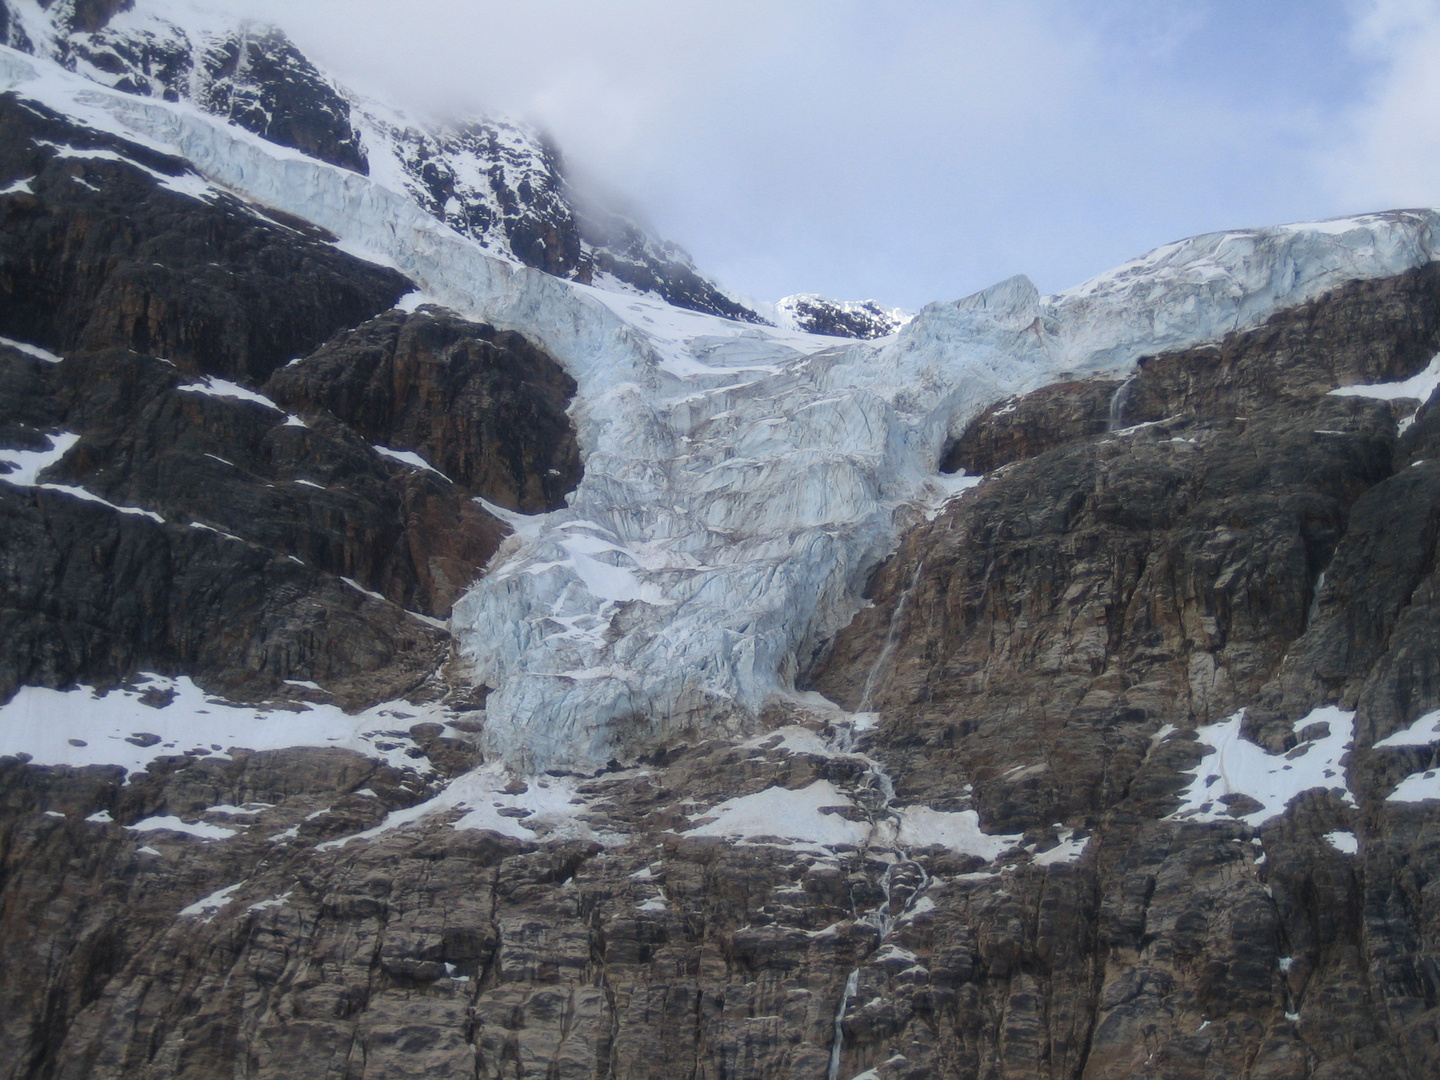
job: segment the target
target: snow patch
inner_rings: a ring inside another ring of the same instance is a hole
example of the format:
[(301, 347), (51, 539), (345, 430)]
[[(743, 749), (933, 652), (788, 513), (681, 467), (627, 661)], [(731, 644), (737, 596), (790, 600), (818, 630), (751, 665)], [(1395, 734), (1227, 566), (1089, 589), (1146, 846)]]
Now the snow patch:
[(0, 344), (22, 352), (41, 360), (51, 363), (63, 363), (63, 357), (33, 344), (25, 343), (6, 337), (0, 336)]
[(1047, 866), (1068, 864), (1080, 860), (1089, 842), (1089, 836), (1076, 839), (1072, 830), (1062, 830), (1059, 839), (1059, 843), (1054, 847), (1044, 852), (1034, 855), (1032, 860), (1036, 865)]
[(591, 800), (577, 793), (575, 778), (543, 776), (522, 779), (499, 764), (490, 764), (459, 777), (426, 802), (389, 813), (382, 823), (364, 831), (318, 845), (317, 850), (337, 849), (354, 840), (369, 839), (441, 813), (460, 813), (451, 826), (456, 829), (489, 831), (521, 840), (554, 839), (594, 840), (606, 845), (619, 841), (615, 834), (594, 830), (582, 819)]
[(400, 451), (376, 444), (371, 447), (381, 455), (411, 467), (434, 473), (448, 480), (446, 476), (418, 454), (412, 451)]
[(1404, 778), (1387, 798), (1387, 802), (1406, 802), (1411, 803), (1440, 800), (1440, 770), (1430, 769), (1410, 774)]
[(773, 730), (742, 743), (742, 749), (762, 749), (780, 751), (793, 755), (805, 754), (827, 758), (835, 757), (836, 753), (831, 744), (818, 734), (808, 728), (792, 725)]
[[(1282, 814), (1292, 799), (1303, 792), (1319, 787), (1336, 792), (1346, 803), (1355, 804), (1340, 760), (1352, 746), (1354, 713), (1323, 705), (1292, 725), (1297, 734), (1312, 724), (1327, 723), (1328, 734), (1301, 744), (1285, 754), (1272, 754), (1241, 736), (1244, 709), (1223, 722), (1198, 728), (1196, 732), (1199, 743), (1212, 748), (1195, 769), (1194, 779), (1182, 795), (1182, 806), (1170, 817), (1175, 820), (1209, 821), (1238, 820), (1257, 827)], [(1232, 795), (1249, 797), (1260, 804), (1260, 809), (1237, 817), (1229, 814), (1221, 798)]]
[(80, 440), (80, 436), (69, 432), (61, 432), (47, 437), (51, 445), (47, 450), (33, 451), (14, 449), (0, 449), (0, 462), (11, 467), (9, 471), (0, 473), (0, 480), (18, 487), (36, 487), (39, 483), (38, 476), (45, 469), (59, 462)]
[[(39, 489), (54, 491), (85, 501), (93, 502), (120, 513), (148, 518), (158, 523), (164, 524), (164, 518), (157, 513), (140, 508), (115, 504), (83, 488), (74, 486), (49, 483), (41, 483), (32, 485)], [(0, 475), (0, 480), (6, 479)]]
[(1426, 746), (1440, 742), (1440, 709), (1423, 714), (1407, 728), (1396, 732), (1372, 745), (1374, 749), (1378, 749), (1409, 746)]
[(901, 822), (897, 837), (900, 843), (914, 847), (942, 846), (960, 854), (977, 856), (990, 862), (1006, 851), (1018, 846), (1022, 838), (1021, 834), (986, 834), (980, 828), (978, 811), (970, 810), (951, 812), (938, 811), (924, 806), (914, 806), (899, 810)]
[(419, 722), (445, 722), (450, 716), (443, 709), (400, 701), (385, 703), (351, 716), (336, 706), (311, 704), (284, 708), (258, 708), (228, 704), (206, 694), (187, 677), (171, 679), (147, 673), (132, 687), (102, 693), (85, 685), (66, 691), (24, 686), (0, 710), (0, 754), (29, 753), (35, 765), (118, 765), (130, 771), (144, 770), (156, 758), (212, 745), (261, 751), (306, 746), (347, 748), (400, 769), (416, 768), (416, 761), (405, 752), (415, 747), (406, 730)]
[(286, 905), (293, 892), (293, 888), (282, 894), (277, 894), (269, 899), (260, 901), (250, 905), (245, 909), (247, 913), (259, 912)]
[(828, 780), (818, 780), (801, 789), (771, 788), (749, 795), (729, 799), (700, 814), (692, 815), (692, 819), (714, 818), (683, 832), (684, 836), (716, 836), (745, 841), (768, 837), (823, 846), (860, 845), (867, 839), (871, 829), (867, 823), (850, 821), (838, 813), (821, 813), (824, 808), (851, 808), (853, 802)]
[(203, 394), (207, 396), (254, 402), (276, 412), (285, 411), (267, 397), (228, 380), (212, 376), (204, 376), (197, 382), (181, 385), (175, 388), (180, 391)]
[(188, 823), (173, 815), (161, 815), (143, 819), (125, 828), (138, 832), (146, 832), (163, 830), (192, 836), (205, 840), (225, 840), (237, 835), (238, 830), (202, 822)]
[(1424, 370), (1404, 380), (1387, 383), (1354, 385), (1336, 388), (1328, 392), (1334, 396), (1351, 396), (1385, 400), (1393, 400), (1405, 398), (1427, 401), (1440, 384), (1440, 354), (1432, 359)]
[(1336, 830), (1324, 834), (1324, 838), (1335, 850), (1348, 855), (1355, 855), (1358, 851), (1358, 838), (1354, 832), (1346, 830)]
[(246, 882), (243, 881), (218, 890), (184, 908), (177, 914), (181, 917), (199, 918), (202, 923), (210, 923), (219, 911), (231, 902), (235, 893), (241, 889)]

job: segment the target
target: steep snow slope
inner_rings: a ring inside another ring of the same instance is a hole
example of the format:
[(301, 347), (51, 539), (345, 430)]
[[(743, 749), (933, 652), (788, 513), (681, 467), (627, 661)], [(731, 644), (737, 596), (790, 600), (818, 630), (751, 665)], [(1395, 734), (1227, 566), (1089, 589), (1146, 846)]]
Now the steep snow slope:
[(472, 318), (524, 332), (555, 354), (580, 383), (575, 415), (586, 460), (585, 478), (563, 511), (523, 520), (486, 577), (457, 605), (452, 626), (478, 680), (490, 685), (486, 734), (492, 750), (527, 768), (604, 762), (636, 737), (678, 733), (689, 725), (743, 727), (770, 695), (788, 693), (797, 662), (852, 615), (868, 568), (890, 548), (903, 524), (948, 493), (934, 466), (946, 436), (989, 403), (1063, 377), (1125, 371), (1140, 354), (1216, 338), (1348, 279), (1392, 274), (1432, 259), (1433, 211), (1396, 212), (1316, 225), (1215, 234), (1167, 246), (1071, 291), (1042, 299), (1026, 278), (1009, 279), (958, 302), (930, 305), (893, 337), (854, 343), (744, 324), (563, 280), (498, 259), (381, 184), (236, 130), (184, 102), (171, 104), (107, 90), (7, 49), (0, 56), (0, 84), (76, 117), (185, 156), (208, 181), (330, 229), (346, 249), (398, 267), (434, 299)]

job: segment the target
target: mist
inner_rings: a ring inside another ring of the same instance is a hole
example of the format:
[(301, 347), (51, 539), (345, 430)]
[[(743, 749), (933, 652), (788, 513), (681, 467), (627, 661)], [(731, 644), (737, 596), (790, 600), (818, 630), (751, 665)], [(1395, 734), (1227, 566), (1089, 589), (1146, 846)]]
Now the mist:
[(1199, 232), (1439, 202), (1440, 5), (1426, 0), (1314, 0), (1303, 5), (1151, 0), (867, 3), (860, 0), (688, 0), (531, 0), (525, 3), (466, 0), (254, 0), (238, 10), (275, 21), (341, 82), (422, 115), (455, 118), (479, 112), (509, 115), (539, 125), (553, 136), (580, 182), (616, 191), (642, 210), (656, 231), (688, 248), (703, 271), (730, 287), (763, 300), (803, 291), (911, 307), (960, 296), (1014, 273), (1028, 273), (1044, 292), (1065, 288), (1163, 242)]

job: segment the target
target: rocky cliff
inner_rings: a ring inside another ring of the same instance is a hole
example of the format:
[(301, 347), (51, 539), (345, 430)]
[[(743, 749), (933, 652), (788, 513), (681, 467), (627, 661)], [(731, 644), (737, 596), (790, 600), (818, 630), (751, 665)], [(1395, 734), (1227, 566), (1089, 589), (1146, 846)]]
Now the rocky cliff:
[[(782, 328), (701, 303), (577, 286), (586, 234), (540, 227), (527, 266), (494, 257), (497, 221), (540, 221), (525, 208), (460, 229), (445, 215), (478, 213), (455, 153), (412, 143), (434, 205), (387, 184), (373, 119), (275, 36), (136, 34), (127, 4), (6, 1), (0, 62), (0, 972), (0, 1078), (284, 1078), (1113, 1078), (1430, 1078), (1440, 1071), (1440, 637), (1440, 289), (1427, 210), (1191, 239), (1050, 298), (1019, 277), (913, 316), (805, 297)], [(658, 274), (639, 232), (606, 250)]]

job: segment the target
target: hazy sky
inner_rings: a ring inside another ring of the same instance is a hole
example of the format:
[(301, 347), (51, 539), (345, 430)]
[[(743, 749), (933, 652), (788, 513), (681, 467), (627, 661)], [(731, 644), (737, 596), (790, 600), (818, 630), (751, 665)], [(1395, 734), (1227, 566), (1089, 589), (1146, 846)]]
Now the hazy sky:
[(734, 288), (765, 299), (804, 290), (913, 307), (956, 297), (1016, 272), (1028, 273), (1044, 291), (1063, 288), (1161, 243), (1196, 232), (1440, 202), (1440, 0), (763, 0), (235, 0), (282, 23), (308, 52), (343, 81), (420, 112), (499, 111), (540, 123), (554, 135), (575, 170), (629, 196), (661, 234), (688, 247), (703, 270)]

